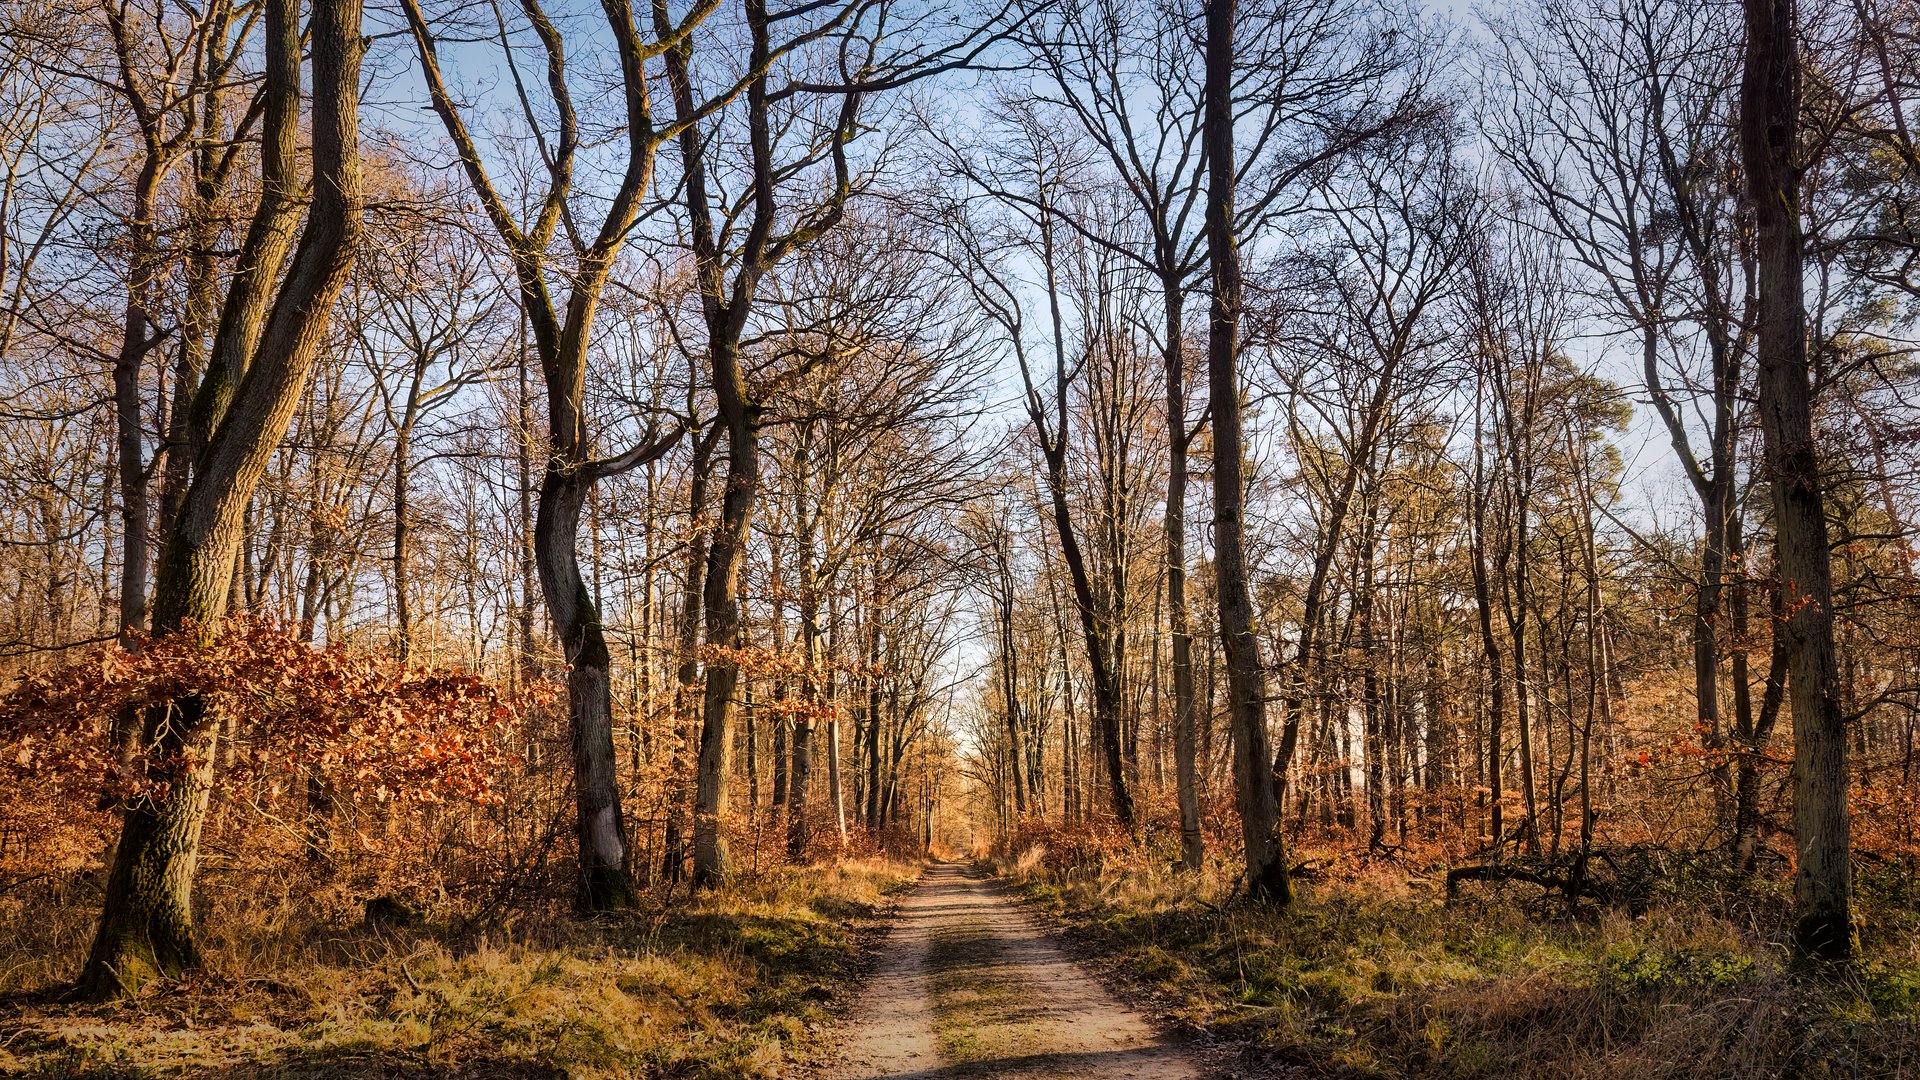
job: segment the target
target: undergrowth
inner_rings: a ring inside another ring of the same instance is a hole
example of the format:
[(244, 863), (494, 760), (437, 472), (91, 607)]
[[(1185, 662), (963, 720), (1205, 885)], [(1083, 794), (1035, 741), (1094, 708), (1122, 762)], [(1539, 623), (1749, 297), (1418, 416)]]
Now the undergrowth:
[(1640, 914), (1589, 909), (1574, 917), (1540, 907), (1537, 888), (1479, 888), (1449, 904), (1438, 881), (1390, 863), (1360, 864), (1304, 884), (1294, 907), (1279, 912), (1236, 898), (1227, 872), (1181, 875), (1160, 862), (1057, 865), (1042, 849), (995, 861), (995, 870), (1113, 964), (1116, 973), (1154, 992), (1184, 1025), (1243, 1043), (1260, 1058), (1306, 1076), (1620, 1080), (1673, 1078), (1888, 1077), (1920, 1075), (1920, 963), (1905, 915), (1891, 910), (1861, 969), (1842, 975), (1796, 969), (1762, 924), (1694, 903), (1657, 904)]
[(9, 996), (0, 1007), (0, 1071), (42, 1076), (360, 1077), (365, 1076), (772, 1077), (811, 1047), (831, 1002), (841, 994), (871, 917), (916, 871), (903, 864), (875, 860), (786, 870), (650, 910), (580, 921), (560, 915), (503, 919), (476, 912), (412, 913), (381, 921), (301, 920), (299, 904), (261, 905), (212, 923), (209, 972), (131, 1002), (101, 1007), (66, 1006), (35, 980), (55, 975), (44, 954), (31, 954), (33, 938), (52, 936), (60, 913), (47, 914), (47, 925), (23, 932), (0, 961)]

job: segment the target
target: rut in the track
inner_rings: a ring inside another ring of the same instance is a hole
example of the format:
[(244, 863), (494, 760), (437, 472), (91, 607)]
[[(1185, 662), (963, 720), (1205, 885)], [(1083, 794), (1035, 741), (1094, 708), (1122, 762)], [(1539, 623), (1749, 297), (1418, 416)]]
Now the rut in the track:
[(1061, 951), (1007, 897), (954, 864), (936, 866), (902, 904), (871, 981), (854, 1005), (839, 1060), (823, 1074), (829, 1080), (954, 1080), (977, 1077), (1076, 1078), (1096, 1080), (1198, 1080), (1204, 1073), (1180, 1049), (1161, 1040), (1139, 1014), (1125, 1006)]

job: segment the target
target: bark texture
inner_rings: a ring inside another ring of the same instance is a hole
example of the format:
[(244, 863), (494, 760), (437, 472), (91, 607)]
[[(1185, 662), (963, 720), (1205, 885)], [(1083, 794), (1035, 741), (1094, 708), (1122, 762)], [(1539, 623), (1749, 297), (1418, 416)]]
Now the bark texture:
[(1797, 127), (1801, 87), (1794, 0), (1745, 0), (1747, 42), (1741, 97), (1740, 138), (1756, 229), (1759, 267), (1758, 390), (1766, 479), (1771, 490), (1776, 522), (1775, 564), (1786, 605), (1773, 631), (1784, 636), (1794, 736), (1793, 810), (1797, 863), (1794, 879), (1795, 945), (1805, 956), (1843, 961), (1853, 957), (1846, 731), (1834, 637), (1830, 553), (1822, 484), (1813, 431), (1812, 391), (1806, 337)]
[(1244, 545), (1245, 470), (1238, 370), (1238, 339), (1243, 287), (1240, 258), (1234, 233), (1235, 166), (1232, 89), (1236, 0), (1211, 0), (1206, 13), (1204, 127), (1209, 187), (1205, 221), (1213, 285), (1210, 315), (1209, 368), (1214, 444), (1215, 563), (1220, 628), (1226, 660), (1237, 801), (1241, 816), (1248, 891), (1256, 898), (1279, 906), (1292, 902), (1292, 887), (1277, 815), (1267, 727), (1265, 681)]
[[(166, 536), (155, 581), (153, 624), (159, 634), (212, 623), (226, 614), (247, 504), (291, 421), (357, 249), (363, 214), (357, 140), (359, 71), (362, 52), (360, 0), (315, 0), (311, 20), (313, 197), (306, 228), (269, 311), (252, 303), (273, 285), (258, 278), (274, 266), (251, 240), (283, 210), (273, 198), (264, 199), (228, 301), (216, 355), (232, 355), (244, 342), (259, 342), (196, 462), (195, 474)], [(139, 734), (155, 789), (128, 805), (106, 890), (102, 919), (75, 994), (98, 1001), (131, 994), (153, 976), (177, 976), (202, 961), (193, 938), (191, 898), (200, 835), (211, 785), (218, 724), (198, 699), (189, 698), (148, 709)], [(299, 32), (293, 0), (272, 0), (264, 11), (267, 57), (266, 170), (270, 179), (290, 173), (291, 129), (297, 115)]]

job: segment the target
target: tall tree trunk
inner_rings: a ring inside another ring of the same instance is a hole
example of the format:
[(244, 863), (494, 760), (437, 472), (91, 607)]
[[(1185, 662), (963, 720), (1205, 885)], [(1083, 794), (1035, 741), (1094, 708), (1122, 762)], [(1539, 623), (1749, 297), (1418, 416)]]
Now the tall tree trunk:
[(152, 321), (148, 313), (158, 267), (153, 207), (163, 167), (157, 147), (151, 147), (134, 183), (132, 216), (129, 225), (129, 262), (122, 339), (113, 372), (122, 532), (119, 630), (123, 644), (131, 642), (131, 633), (144, 629), (147, 604), (150, 524), (149, 481), (145, 447), (141, 377), (146, 356), (152, 346)]
[(865, 818), (869, 832), (878, 834), (881, 827), (879, 799), (882, 734), (881, 687), (878, 673), (880, 660), (880, 634), (877, 598), (870, 598), (875, 607), (867, 615), (865, 668), (867, 733), (866, 738), (867, 764)]
[[(146, 355), (152, 346), (152, 320), (148, 312), (158, 268), (157, 240), (153, 221), (155, 196), (163, 169), (159, 147), (150, 136), (147, 155), (135, 180), (128, 241), (130, 250), (122, 340), (113, 371), (116, 429), (116, 460), (121, 509), (121, 554), (118, 635), (123, 648), (137, 648), (137, 633), (146, 630), (150, 549), (150, 477), (147, 467), (143, 429), (141, 376)], [(127, 707), (115, 720), (112, 739), (115, 756), (124, 759), (131, 753), (140, 724), (139, 710)], [(176, 388), (176, 393), (190, 393), (192, 388)]]
[(1386, 787), (1388, 775), (1386, 758), (1391, 744), (1385, 726), (1380, 680), (1381, 664), (1377, 648), (1376, 625), (1377, 602), (1374, 593), (1374, 546), (1369, 525), (1367, 533), (1358, 539), (1356, 587), (1353, 599), (1360, 666), (1362, 734), (1370, 848), (1376, 848), (1384, 839), (1387, 823)]
[[(713, 451), (722, 430), (716, 424), (694, 440), (688, 491), (689, 538), (682, 582), (682, 605), (677, 626), (677, 661), (671, 750), (676, 766), (675, 773), (698, 757), (694, 702), (700, 686), (699, 641), (706, 564), (709, 557), (709, 532), (706, 522), (706, 506)], [(694, 792), (689, 786), (670, 800), (663, 844), (663, 873), (670, 882), (680, 881), (685, 868), (685, 815), (694, 803)], [(784, 737), (776, 726), (775, 756), (776, 762), (774, 805), (784, 802)]]
[(528, 375), (529, 360), (523, 331), (517, 358), (517, 396), (518, 430), (516, 434), (516, 457), (518, 488), (518, 531), (517, 558), (520, 580), (520, 603), (517, 622), (519, 633), (519, 671), (523, 678), (532, 679), (536, 671), (535, 623), (534, 612), (537, 583), (533, 504), (534, 488), (532, 454), (535, 437), (532, 425), (531, 398)]
[(1209, 370), (1214, 446), (1215, 573), (1221, 639), (1225, 651), (1238, 806), (1242, 823), (1247, 888), (1255, 897), (1280, 906), (1292, 901), (1292, 887), (1278, 820), (1266, 719), (1264, 673), (1244, 545), (1245, 471), (1238, 370), (1238, 336), (1242, 299), (1241, 263), (1233, 226), (1235, 175), (1233, 78), (1235, 51), (1236, 0), (1210, 0), (1206, 11), (1204, 144), (1209, 167), (1205, 223), (1213, 286), (1210, 316)]
[(1109, 780), (1109, 798), (1117, 821), (1131, 829), (1135, 817), (1133, 799), (1124, 764), (1117, 673), (1112, 669), (1110, 637), (1115, 628), (1106, 619), (1093, 589), (1068, 500), (1067, 464), (1069, 403), (1065, 327), (1057, 273), (1053, 215), (1050, 208), (1039, 217), (1042, 257), (1053, 337), (1055, 421), (1050, 435), (1039, 397), (1023, 359), (1020, 367), (1026, 383), (1029, 415), (1042, 446), (1052, 516), (1080, 622), (1093, 693), (1093, 714)]
[(1602, 576), (1598, 552), (1595, 492), (1586, 453), (1579, 445), (1572, 423), (1568, 424), (1568, 442), (1577, 464), (1575, 492), (1580, 512), (1580, 552), (1585, 581), (1585, 641), (1587, 669), (1585, 719), (1579, 738), (1580, 853), (1576, 871), (1583, 876), (1593, 847), (1595, 816), (1592, 782), (1592, 746), (1596, 725), (1603, 731), (1611, 726), (1611, 696), (1604, 644), (1604, 623), (1606, 615), (1601, 592)]
[[(1757, 854), (1759, 759), (1771, 730), (1762, 732), (1756, 721), (1752, 699), (1748, 639), (1750, 632), (1751, 579), (1746, 569), (1748, 555), (1742, 513), (1734, 512), (1729, 519), (1729, 549), (1739, 571), (1728, 601), (1732, 636), (1736, 644), (1733, 656), (1734, 731), (1738, 746), (1733, 784), (1734, 801), (1732, 850), (1736, 866), (1749, 873), (1753, 856)], [(1780, 676), (1781, 671), (1770, 664), (1769, 681)], [(1775, 651), (1781, 641), (1774, 635)]]
[[(789, 775), (788, 732), (792, 725), (791, 715), (782, 708), (776, 723), (775, 797), (772, 805), (784, 811), (788, 803)], [(788, 648), (786, 621), (785, 589), (779, 588), (772, 595), (771, 643), (775, 656), (784, 655)], [(781, 538), (775, 534), (767, 545), (770, 581), (784, 582)], [(792, 688), (784, 676), (776, 675), (773, 681), (772, 699), (783, 703), (789, 698)]]
[(1074, 530), (1067, 500), (1064, 458), (1056, 465), (1050, 464), (1048, 471), (1053, 515), (1082, 627), (1093, 692), (1093, 711), (1109, 782), (1110, 804), (1118, 822), (1130, 828), (1134, 821), (1134, 804), (1123, 761), (1119, 695), (1107, 657), (1106, 636), (1111, 630), (1102, 624), (1081, 548)]
[(829, 596), (825, 648), (826, 677), (823, 703), (827, 710), (828, 790), (834, 816), (836, 851), (844, 851), (848, 839), (841, 769), (840, 718), (841, 713), (838, 671), (839, 623), (837, 601)]
[(776, 809), (784, 809), (788, 802), (789, 768), (788, 733), (791, 725), (788, 719), (783, 716), (777, 719), (774, 726), (773, 740), (774, 770), (771, 806)]
[[(236, 334), (260, 344), (211, 437), (166, 540), (155, 581), (154, 627), (160, 634), (215, 621), (226, 613), (246, 505), (292, 419), (357, 250), (363, 216), (357, 142), (359, 68), (363, 47), (359, 0), (315, 0), (311, 19), (313, 196), (304, 235), (263, 327), (245, 326), (251, 287), (270, 287), (248, 279), (258, 269), (242, 268), (221, 329), (230, 347)], [(201, 963), (192, 932), (191, 897), (199, 838), (209, 795), (217, 724), (200, 699), (189, 697), (148, 709), (140, 738), (163, 795), (136, 797), (127, 808), (106, 889), (102, 919), (75, 993), (96, 1000), (127, 995), (153, 975), (174, 976)], [(291, 131), (298, 115), (300, 33), (292, 0), (270, 0), (265, 9), (266, 69), (263, 171), (271, 181), (291, 173)], [(262, 215), (280, 210), (264, 199)]]
[[(747, 401), (737, 348), (737, 327), (729, 337), (716, 334), (710, 342), (720, 416), (727, 434), (729, 467), (720, 523), (711, 546), (705, 583), (706, 643), (717, 654), (707, 662), (696, 792), (694, 831), (694, 880), (699, 886), (715, 883), (731, 871), (731, 862), (722, 826), (729, 798), (733, 718), (740, 675), (738, 661), (724, 651), (742, 647), (738, 583), (740, 563), (750, 536), (751, 517), (759, 480), (759, 434), (753, 406)], [(795, 726), (795, 766), (790, 775), (790, 813), (802, 814), (804, 783), (798, 763), (803, 732)]]
[(996, 575), (995, 586), (999, 660), (1003, 718), (1007, 734), (1010, 783), (1014, 794), (1014, 820), (1017, 826), (1027, 813), (1026, 790), (1022, 780), (1022, 744), (1017, 657), (1014, 630), (1014, 595), (1007, 534), (996, 521), (993, 552)]
[(1813, 428), (1812, 392), (1806, 340), (1797, 134), (1800, 82), (1795, 3), (1791, 0), (1745, 0), (1746, 50), (1741, 95), (1740, 140), (1756, 227), (1759, 270), (1758, 391), (1766, 470), (1776, 517), (1775, 562), (1788, 607), (1776, 630), (1785, 634), (1795, 746), (1793, 805), (1797, 862), (1794, 881), (1796, 947), (1807, 956), (1843, 961), (1853, 956), (1846, 730), (1837, 669), (1828, 529)]
[[(1489, 792), (1489, 836), (1496, 859), (1504, 845), (1504, 746), (1505, 681), (1502, 651), (1494, 625), (1491, 574), (1487, 549), (1486, 481), (1483, 455), (1476, 449), (1473, 488), (1470, 494), (1470, 560), (1476, 612), (1488, 690), (1484, 765)], [(1481, 426), (1476, 418), (1476, 448), (1479, 443)]]
[(1717, 756), (1709, 770), (1713, 781), (1716, 811), (1725, 825), (1733, 800), (1724, 757), (1719, 755), (1724, 747), (1719, 682), (1720, 627), (1722, 623), (1726, 553), (1726, 504), (1730, 494), (1730, 468), (1715, 476), (1707, 491), (1703, 508), (1707, 519), (1692, 627), (1696, 692), (1696, 721), (1704, 746)]
[(827, 720), (828, 790), (833, 811), (837, 845), (843, 850), (847, 840), (845, 805), (842, 785), (840, 731), (838, 719), (836, 715)]
[(409, 661), (412, 650), (412, 617), (408, 584), (410, 575), (410, 441), (413, 413), (417, 406), (419, 381), (416, 377), (408, 405), (408, 416), (396, 433), (393, 474), (393, 521), (391, 565), (395, 620), (394, 653), (396, 659), (403, 665)]
[(811, 841), (811, 823), (809, 799), (812, 763), (812, 737), (814, 724), (810, 718), (801, 717), (794, 721), (791, 738), (791, 764), (789, 774), (788, 855), (796, 859), (804, 857)]
[(1519, 744), (1520, 783), (1525, 814), (1521, 837), (1529, 853), (1539, 854), (1539, 827), (1531, 717), (1525, 624), (1529, 592), (1526, 566), (1527, 548), (1525, 537), (1524, 508), (1517, 511), (1516, 529), (1520, 536), (1516, 546), (1518, 555), (1509, 573), (1504, 576), (1515, 598), (1506, 605), (1512, 645), (1514, 710)]
[(1771, 635), (1770, 657), (1760, 710), (1746, 739), (1747, 752), (1742, 755), (1736, 809), (1736, 865), (1749, 875), (1756, 869), (1761, 845), (1759, 837), (1760, 755), (1769, 742), (1785, 697), (1789, 654), (1789, 632), (1785, 626), (1786, 608), (1783, 591), (1777, 586), (1770, 591)]
[[(745, 643), (739, 608), (739, 576), (758, 492), (760, 403), (751, 399), (739, 352), (759, 281), (790, 251), (829, 231), (839, 222), (851, 185), (846, 178), (845, 142), (856, 128), (859, 92), (844, 95), (829, 155), (841, 171), (841, 181), (823, 205), (816, 207), (806, 229), (775, 238), (780, 172), (772, 151), (777, 139), (767, 73), (773, 62), (769, 15), (764, 0), (745, 0), (743, 15), (750, 44), (744, 93), (751, 166), (751, 210), (744, 231), (717, 231), (706, 179), (706, 155), (713, 152), (697, 125), (702, 114), (693, 100), (690, 38), (683, 34), (665, 52), (667, 81), (674, 101), (684, 177), (682, 184), (703, 317), (708, 331), (707, 352), (719, 416), (727, 433), (729, 470), (720, 525), (710, 552), (705, 595), (708, 649), (695, 815), (695, 883), (714, 884), (728, 873), (731, 865), (722, 828), (728, 805), (732, 725), (740, 674), (737, 652)], [(721, 252), (722, 236), (737, 236), (738, 252)], [(665, 27), (664, 3), (655, 6), (655, 21)], [(789, 801), (798, 804), (797, 792), (789, 791)]]
[(198, 446), (193, 433), (192, 404), (208, 367), (212, 332), (220, 314), (220, 266), (217, 248), (222, 230), (221, 201), (227, 197), (227, 186), (240, 157), (226, 152), (230, 136), (227, 128), (228, 100), (236, 89), (227, 78), (252, 36), (232, 33), (236, 12), (230, 0), (221, 0), (210, 8), (203, 40), (208, 44), (198, 65), (197, 132), (192, 150), (193, 192), (187, 211), (187, 249), (182, 260), (184, 301), (177, 336), (174, 382), (166, 420), (165, 464), (157, 525), (160, 536), (166, 533), (184, 495)]
[(1169, 456), (1168, 484), (1164, 520), (1167, 601), (1171, 649), (1175, 771), (1180, 820), (1182, 870), (1198, 871), (1204, 863), (1205, 844), (1200, 821), (1197, 762), (1197, 705), (1192, 654), (1192, 629), (1186, 594), (1187, 557), (1184, 531), (1190, 435), (1187, 428), (1184, 365), (1183, 309), (1179, 282), (1164, 278), (1166, 348), (1164, 358)]

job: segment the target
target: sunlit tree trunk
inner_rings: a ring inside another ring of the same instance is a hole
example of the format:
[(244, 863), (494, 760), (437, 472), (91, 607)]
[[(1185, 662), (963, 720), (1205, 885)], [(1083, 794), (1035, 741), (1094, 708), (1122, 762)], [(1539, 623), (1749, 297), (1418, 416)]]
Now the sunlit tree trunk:
[(1181, 834), (1181, 867), (1192, 872), (1204, 864), (1205, 846), (1200, 820), (1197, 750), (1198, 711), (1192, 654), (1193, 636), (1187, 598), (1187, 560), (1185, 530), (1190, 434), (1187, 427), (1182, 294), (1178, 281), (1168, 280), (1162, 282), (1165, 311), (1165, 350), (1163, 360), (1166, 384), (1166, 422), (1169, 444), (1167, 491), (1164, 524), (1167, 604), (1171, 652), (1175, 770)]
[[(156, 575), (153, 620), (158, 633), (210, 625), (226, 613), (247, 503), (292, 420), (358, 246), (362, 217), (361, 175), (357, 150), (358, 86), (362, 43), (359, 0), (315, 0), (311, 22), (313, 195), (305, 233), (262, 327), (244, 327), (245, 290), (231, 291), (222, 335), (257, 336), (259, 347), (211, 435), (164, 546)], [(106, 890), (102, 920), (75, 992), (87, 999), (105, 999), (132, 993), (149, 977), (177, 975), (201, 963), (192, 930), (191, 890), (211, 781), (216, 724), (201, 699), (190, 697), (148, 709), (140, 736), (158, 792), (137, 795), (127, 809)], [(288, 0), (272, 0), (265, 9), (267, 64), (264, 171), (274, 181), (292, 172), (291, 133), (298, 114), (300, 36), (296, 7)]]

